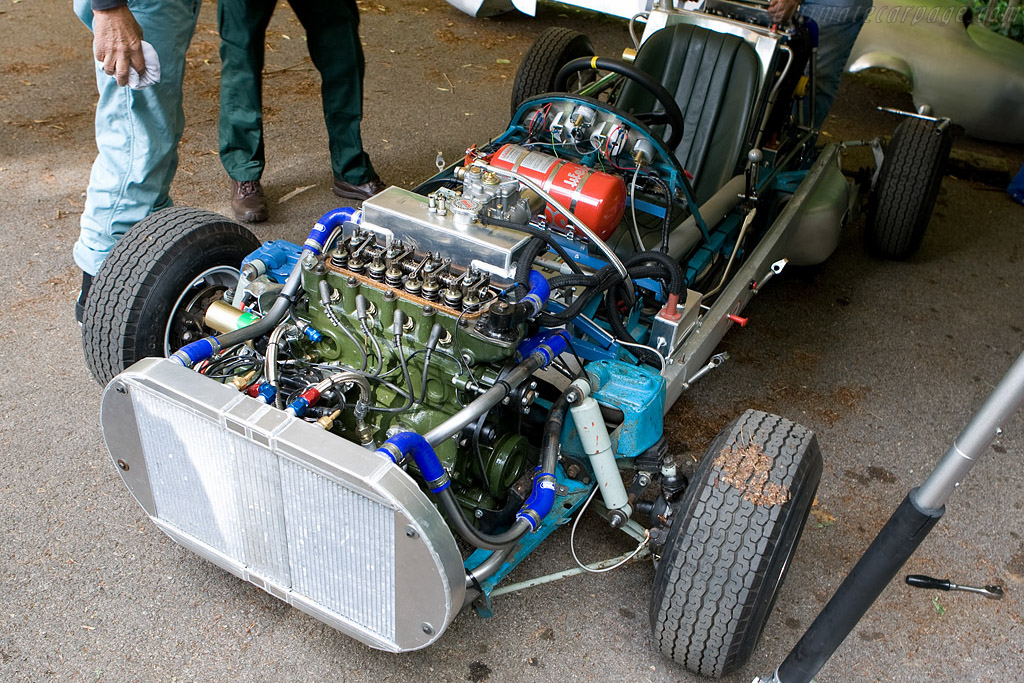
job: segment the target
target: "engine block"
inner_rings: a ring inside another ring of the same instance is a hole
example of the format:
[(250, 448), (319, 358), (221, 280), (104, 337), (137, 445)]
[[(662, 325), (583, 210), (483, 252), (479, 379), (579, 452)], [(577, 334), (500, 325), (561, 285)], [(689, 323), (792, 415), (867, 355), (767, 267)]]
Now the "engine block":
[[(492, 307), (497, 291), (490, 284), (490, 275), (473, 265), (461, 266), (435, 252), (421, 252), (397, 238), (386, 244), (370, 231), (356, 229), (325, 256), (302, 262), (302, 285), (309, 303), (304, 315), (321, 336), (316, 344), (307, 344), (306, 353), (320, 363), (366, 369), (392, 381), (373, 383), (372, 405), (366, 418), (375, 443), (401, 430), (425, 433), (443, 422), (470, 400), (494, 384), (506, 364), (512, 363), (524, 328), (503, 312), (503, 302)], [(436, 452), (449, 471), (461, 501), (466, 507), (497, 507), (524, 470), (529, 449), (526, 439), (518, 434), (501, 434), (493, 423), (475, 425), (436, 447)], [(345, 410), (332, 428), (351, 441), (364, 442), (368, 435), (359, 434), (353, 413)], [(528, 411), (534, 395), (528, 383), (508, 406), (494, 412), (517, 416)]]

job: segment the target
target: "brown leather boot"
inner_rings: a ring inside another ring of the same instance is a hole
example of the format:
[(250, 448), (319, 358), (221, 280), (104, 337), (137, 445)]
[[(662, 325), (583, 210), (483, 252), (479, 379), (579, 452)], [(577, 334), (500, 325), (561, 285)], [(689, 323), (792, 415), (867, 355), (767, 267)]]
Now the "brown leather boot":
[(269, 212), (263, 189), (259, 180), (251, 181), (236, 181), (232, 179), (232, 194), (231, 205), (236, 219), (243, 222), (262, 222), (268, 220)]

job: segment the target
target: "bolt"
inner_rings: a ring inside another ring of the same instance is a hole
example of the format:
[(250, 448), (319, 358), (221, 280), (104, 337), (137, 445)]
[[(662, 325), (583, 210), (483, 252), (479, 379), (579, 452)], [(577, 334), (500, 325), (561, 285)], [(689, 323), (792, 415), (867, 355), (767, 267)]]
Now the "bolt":
[(428, 635), (433, 635), (434, 630), (431, 624), (425, 622), (421, 624), (421, 626), (423, 632)]
[(478, 508), (474, 510), (474, 515), (477, 519), (481, 519), (482, 518), (484, 513), (482, 509)]
[(407, 537), (411, 539), (415, 539), (419, 537), (418, 532), (411, 526), (407, 526), (405, 529), (405, 533)]
[(650, 479), (646, 474), (641, 474), (638, 478), (638, 482), (640, 486), (645, 487), (650, 484)]
[(578, 465), (574, 464), (570, 464), (566, 469), (566, 473), (569, 478), (575, 479), (580, 473), (580, 469)]
[(117, 460), (117, 464), (120, 469), (127, 472), (130, 468), (127, 462), (122, 459), (118, 459), (120, 460)]
[(115, 389), (118, 393), (125, 394), (126, 392), (126, 387), (120, 382), (115, 385)]

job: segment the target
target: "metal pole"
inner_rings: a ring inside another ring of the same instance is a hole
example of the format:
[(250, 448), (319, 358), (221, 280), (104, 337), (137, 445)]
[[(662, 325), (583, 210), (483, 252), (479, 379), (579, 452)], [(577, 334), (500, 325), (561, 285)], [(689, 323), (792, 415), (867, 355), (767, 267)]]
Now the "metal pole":
[(1001, 432), (1001, 426), (1012, 417), (1024, 401), (1024, 353), (1022, 353), (920, 488), (911, 490), (821, 612), (772, 676), (755, 679), (761, 683), (808, 683), (823, 666), (919, 545), (944, 512), (944, 506), (955, 489)]
[(916, 500), (919, 505), (926, 507), (942, 507), (993, 441), (1002, 432), (1002, 427), (1024, 403), (1024, 353), (1022, 353), (966, 427), (957, 438), (948, 452), (917, 492)]

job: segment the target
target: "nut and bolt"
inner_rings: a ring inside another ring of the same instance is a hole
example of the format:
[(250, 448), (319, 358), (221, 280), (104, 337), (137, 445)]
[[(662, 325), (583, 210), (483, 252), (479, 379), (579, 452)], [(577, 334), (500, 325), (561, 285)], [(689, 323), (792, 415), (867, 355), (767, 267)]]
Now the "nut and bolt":
[(612, 528), (618, 528), (624, 525), (627, 521), (626, 515), (620, 510), (610, 511), (608, 522)]
[(411, 539), (415, 539), (419, 537), (419, 533), (411, 526), (406, 526), (405, 531), (406, 536)]

